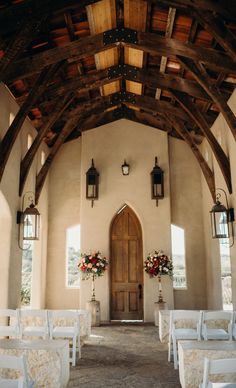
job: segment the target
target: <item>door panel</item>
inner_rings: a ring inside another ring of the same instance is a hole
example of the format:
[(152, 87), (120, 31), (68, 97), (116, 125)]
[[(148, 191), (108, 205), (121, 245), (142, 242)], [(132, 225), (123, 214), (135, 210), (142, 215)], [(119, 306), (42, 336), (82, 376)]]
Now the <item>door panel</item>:
[(142, 245), (142, 236), (140, 223), (132, 210), (127, 205), (114, 219), (111, 226), (111, 283), (111, 318), (116, 320), (143, 319), (143, 302), (141, 289), (142, 291), (143, 283), (143, 268)]

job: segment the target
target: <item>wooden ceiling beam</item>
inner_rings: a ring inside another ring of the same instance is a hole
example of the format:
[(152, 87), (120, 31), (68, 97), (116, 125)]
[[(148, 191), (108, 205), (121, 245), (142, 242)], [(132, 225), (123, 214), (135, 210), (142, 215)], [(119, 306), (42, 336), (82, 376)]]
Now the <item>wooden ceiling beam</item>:
[(19, 20), (22, 20), (26, 15), (28, 19), (33, 15), (37, 15), (40, 17), (48, 16), (52, 13), (66, 12), (75, 8), (81, 9), (88, 5), (95, 3), (100, 0), (82, 0), (78, 1), (72, 0), (39, 0), (27, 0), (1, 9), (0, 16), (0, 32), (5, 34), (14, 31), (19, 24)]
[(0, 82), (4, 80), (4, 77), (9, 68), (10, 68), (14, 62), (24, 51), (29, 45), (40, 30), (43, 23), (45, 22), (46, 18), (39, 18), (37, 14), (32, 16), (26, 20), (25, 17), (20, 26), (18, 31), (7, 47), (2, 58), (0, 60)]
[(218, 163), (225, 180), (229, 193), (232, 193), (232, 187), (231, 178), (230, 165), (229, 160), (222, 148), (211, 131), (211, 130), (202, 113), (198, 108), (189, 98), (189, 97), (179, 92), (172, 90), (171, 92), (174, 97), (189, 116), (193, 119), (204, 134), (207, 140)]
[(15, 117), (6, 133), (1, 142), (0, 147), (0, 181), (1, 181), (5, 168), (7, 162), (11, 152), (16, 139), (25, 120), (31, 108), (35, 103), (39, 97), (45, 90), (48, 82), (52, 74), (51, 73), (53, 67), (45, 68), (38, 77), (35, 82), (32, 88), (25, 101), (18, 111)]
[[(120, 79), (124, 76), (124, 79), (142, 83), (151, 88), (160, 88), (168, 90), (170, 87), (186, 93), (196, 98), (202, 99), (206, 101), (212, 101), (211, 99), (201, 86), (196, 81), (184, 79), (176, 75), (156, 73), (155, 71), (145, 70), (125, 65), (121, 72), (121, 66), (115, 66), (111, 68), (97, 71), (96, 73), (90, 74), (86, 74), (77, 77), (72, 80), (63, 81), (57, 85), (53, 85), (48, 87), (43, 97), (45, 99), (51, 99), (56, 97), (54, 96), (61, 96), (68, 91), (72, 91), (76, 92), (77, 88), (79, 93), (86, 92), (93, 89), (99, 88), (106, 84)], [(111, 77), (111, 73), (115, 73), (115, 75)]]
[(87, 57), (116, 46), (115, 42), (108, 46), (104, 46), (103, 39), (103, 33), (101, 33), (96, 35), (84, 37), (79, 40), (76, 40), (66, 45), (59, 47), (55, 47), (51, 49), (33, 55), (33, 56), (22, 59), (15, 62), (14, 68), (10, 69), (6, 76), (4, 77), (4, 81), (12, 81), (16, 79), (23, 78), (30, 76), (40, 71), (44, 67), (50, 64), (56, 63), (56, 62), (73, 58), (76, 58), (76, 60), (80, 60)]
[[(188, 58), (195, 60), (193, 61), (201, 62), (205, 64), (210, 68), (217, 71), (223, 71), (228, 72), (234, 74), (236, 73), (235, 63), (226, 53), (219, 51), (215, 49), (202, 47), (189, 42), (187, 43), (182, 42), (176, 39), (163, 37), (153, 33), (141, 32), (139, 31), (137, 34), (137, 48), (141, 49), (148, 52), (153, 55), (163, 55), (175, 59), (179, 55)], [(135, 47), (135, 44), (131, 43), (126, 43), (127, 46)]]
[[(15, 61), (14, 65), (7, 72), (3, 81), (10, 81), (21, 78), (24, 78), (38, 72), (47, 65), (71, 58), (75, 60), (80, 60), (86, 57), (106, 50), (116, 46), (121, 40), (126, 46), (145, 51), (153, 55), (162, 55), (176, 59), (177, 55), (192, 59), (197, 62), (201, 62), (205, 64), (210, 68), (217, 71), (224, 71), (232, 74), (236, 74), (236, 69), (234, 61), (225, 53), (211, 48), (200, 47), (190, 43), (185, 43), (175, 39), (163, 37), (153, 33), (143, 32), (134, 32), (137, 38), (135, 43), (128, 42), (128, 36), (131, 30), (127, 30), (127, 39), (125, 30), (123, 33), (124, 43), (117, 30), (111, 30), (104, 33), (100, 33), (96, 35), (84, 37), (82, 39), (74, 41), (66, 45), (60, 47), (56, 47), (34, 55)], [(104, 42), (109, 38), (109, 43)], [(112, 35), (112, 39), (110, 41), (110, 35)]]
[(170, 123), (169, 124), (173, 126), (177, 133), (181, 136), (191, 149), (198, 162), (204, 176), (212, 197), (212, 198), (215, 203), (215, 183), (214, 174), (205, 160), (201, 153), (196, 144), (193, 140), (189, 132), (182, 121), (179, 120), (170, 115), (165, 115), (166, 121)]
[(174, 7), (183, 10), (190, 11), (190, 12), (194, 9), (200, 9), (204, 11), (208, 11), (219, 14), (220, 15), (231, 20), (236, 18), (236, 5), (234, 1), (230, 1), (229, 7), (227, 7), (228, 3), (223, 1), (207, 0), (146, 0), (150, 3), (158, 5), (162, 5)]
[(220, 93), (216, 86), (213, 84), (211, 79), (206, 72), (202, 71), (196, 63), (190, 59), (184, 58), (179, 56), (178, 59), (184, 68), (189, 71), (193, 75), (196, 80), (208, 94), (212, 99), (218, 107), (220, 111), (225, 119), (233, 135), (236, 141), (236, 118), (234, 114), (224, 98)]
[(61, 100), (60, 98), (57, 102), (53, 110), (53, 112), (50, 116), (47, 122), (39, 129), (38, 133), (33, 142), (31, 146), (24, 157), (21, 162), (20, 169), (19, 197), (20, 195), (21, 197), (25, 183), (31, 166), (35, 156), (43, 140), (47, 133), (61, 116), (71, 103), (75, 97), (69, 93)]
[(202, 26), (207, 31), (214, 36), (215, 40), (219, 43), (234, 61), (236, 61), (236, 39), (232, 32), (228, 29), (224, 22), (223, 23), (222, 17), (215, 15), (210, 11), (203, 10), (197, 9), (193, 12), (196, 18)]

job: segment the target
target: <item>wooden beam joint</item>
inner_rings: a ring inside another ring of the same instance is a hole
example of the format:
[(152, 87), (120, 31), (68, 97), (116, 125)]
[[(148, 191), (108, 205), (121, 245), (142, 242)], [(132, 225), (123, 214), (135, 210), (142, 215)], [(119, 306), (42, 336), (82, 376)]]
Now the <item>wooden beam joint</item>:
[(136, 44), (138, 43), (137, 36), (137, 31), (129, 28), (125, 28), (124, 27), (120, 28), (117, 28), (103, 32), (103, 42), (104, 46), (110, 45), (116, 43), (120, 43), (120, 42)]
[(130, 77), (134, 79), (136, 79), (138, 70), (137, 67), (136, 67), (129, 65), (124, 64), (124, 65), (113, 66), (113, 67), (108, 68), (107, 72), (108, 76), (108, 79), (112, 79), (120, 77)]

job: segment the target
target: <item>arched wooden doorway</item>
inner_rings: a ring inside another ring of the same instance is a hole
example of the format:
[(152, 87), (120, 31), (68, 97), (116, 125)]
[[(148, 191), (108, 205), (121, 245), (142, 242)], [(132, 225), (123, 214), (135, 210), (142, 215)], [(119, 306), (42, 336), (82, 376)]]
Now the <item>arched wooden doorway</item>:
[(143, 266), (142, 243), (142, 234), (140, 222), (132, 209), (125, 205), (119, 213), (115, 217), (111, 225), (110, 236), (111, 258), (110, 262), (111, 266), (111, 320), (139, 320), (143, 319)]

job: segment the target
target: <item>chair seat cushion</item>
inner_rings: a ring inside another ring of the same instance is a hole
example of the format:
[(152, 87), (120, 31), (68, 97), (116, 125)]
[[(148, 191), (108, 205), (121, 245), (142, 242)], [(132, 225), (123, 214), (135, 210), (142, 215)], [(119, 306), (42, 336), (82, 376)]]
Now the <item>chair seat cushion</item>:
[(48, 333), (48, 332), (47, 328), (45, 328), (41, 326), (28, 326), (23, 329), (23, 334), (28, 335), (42, 335), (42, 336)]
[(0, 388), (18, 388), (18, 381), (20, 380), (16, 379), (1, 379), (0, 377)]
[(74, 335), (78, 335), (78, 329), (77, 329), (73, 327), (60, 326), (56, 326), (55, 328), (54, 326), (52, 333), (54, 338), (55, 337), (74, 337)]
[(229, 339), (229, 334), (223, 329), (212, 329), (208, 328), (206, 331), (207, 337), (209, 339), (220, 339), (224, 340), (225, 338), (225, 340)]
[(0, 326), (0, 336), (15, 336), (17, 334), (17, 330), (15, 326)]
[(198, 339), (198, 334), (196, 329), (188, 328), (178, 328), (180, 329), (175, 329), (174, 334), (174, 335), (177, 340), (186, 339)]

